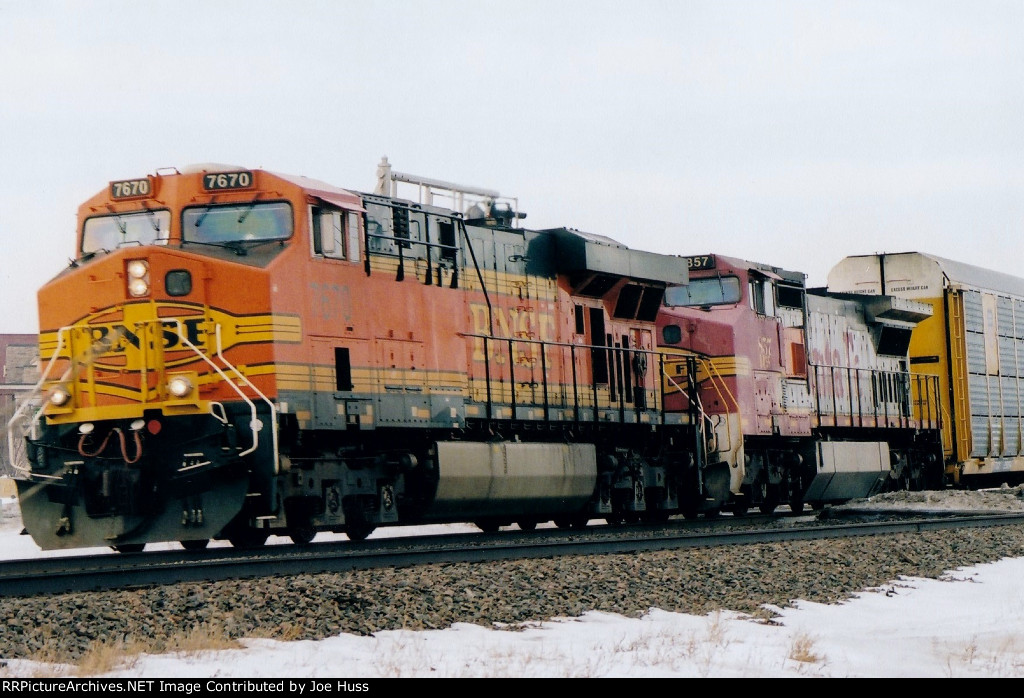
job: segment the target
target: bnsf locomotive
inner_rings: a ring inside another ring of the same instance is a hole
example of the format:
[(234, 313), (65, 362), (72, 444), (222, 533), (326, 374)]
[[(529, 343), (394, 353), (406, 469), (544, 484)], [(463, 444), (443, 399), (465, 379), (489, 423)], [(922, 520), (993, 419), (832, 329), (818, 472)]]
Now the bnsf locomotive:
[(740, 515), (753, 505), (767, 513), (783, 502), (793, 510), (861, 497), (884, 490), (933, 488), (943, 485), (939, 433), (941, 421), (938, 378), (909, 372), (909, 346), (914, 328), (933, 313), (930, 305), (895, 296), (835, 293), (806, 288), (804, 274), (718, 255), (688, 256), (689, 283), (668, 288), (657, 329), (665, 347), (680, 347), (698, 358), (699, 390), (697, 396), (707, 427), (708, 459), (731, 472), (731, 510)]
[(324, 529), (361, 540), (378, 525), (470, 521), (487, 530), (515, 522), (525, 529), (547, 521), (578, 527), (593, 517), (633, 519), (699, 511), (724, 505), (703, 495), (696, 405), (683, 400), (675, 413), (664, 410), (663, 355), (656, 350), (656, 320), (667, 285), (687, 282), (687, 269), (679, 258), (630, 250), (608, 239), (567, 229), (530, 231), (517, 227), (523, 215), (483, 189), (468, 215), (391, 196), (397, 178), (384, 163), (377, 193), (354, 193), (301, 177), (228, 167), (204, 166), (114, 183), (80, 207), (76, 260), (39, 291), (43, 402), (37, 411), (23, 410), (15, 420), (26, 432), (19, 496), (25, 527), (42, 549), (104, 545), (126, 552), (154, 541), (179, 541), (188, 549), (222, 537), (239, 546), (261, 545), (271, 533), (305, 542)]
[[(907, 349), (910, 333), (932, 308), (912, 299), (806, 289), (802, 275), (724, 257), (679, 257), (632, 250), (608, 238), (569, 229), (522, 229), (523, 214), (497, 193), (393, 172), (384, 159), (375, 193), (349, 192), (309, 178), (211, 164), (115, 182), (79, 207), (76, 258), (39, 292), (41, 378), (37, 399), (23, 402), (8, 427), (24, 526), (42, 549), (107, 546), (127, 552), (161, 540), (199, 549), (215, 538), (248, 548), (279, 534), (305, 544), (319, 531), (343, 532), (358, 541), (379, 526), (471, 521), (486, 531), (514, 523), (527, 530), (545, 521), (576, 528), (595, 518), (618, 523), (789, 505), (796, 508), (863, 496), (891, 487), (925, 487), (941, 474), (941, 420), (934, 379), (911, 374)], [(396, 196), (399, 181), (419, 186), (419, 202)], [(451, 198), (450, 206), (434, 206), (437, 194)]]

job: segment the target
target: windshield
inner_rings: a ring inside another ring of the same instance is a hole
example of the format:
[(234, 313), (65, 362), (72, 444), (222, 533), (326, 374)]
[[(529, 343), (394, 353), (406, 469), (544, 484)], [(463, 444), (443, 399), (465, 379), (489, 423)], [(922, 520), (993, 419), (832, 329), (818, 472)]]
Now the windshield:
[(108, 215), (89, 218), (84, 222), (81, 252), (84, 256), (101, 250), (112, 251), (123, 245), (133, 244), (138, 245), (161, 244), (166, 243), (170, 226), (170, 213), (166, 210), (157, 210)]
[(691, 279), (687, 286), (672, 286), (666, 289), (664, 305), (671, 307), (678, 306), (706, 306), (738, 303), (741, 297), (739, 279), (733, 275), (725, 277), (716, 277)]
[(223, 244), (231, 242), (278, 240), (290, 237), (292, 233), (292, 217), (290, 204), (284, 202), (264, 203), (250, 203), (195, 207), (187, 209), (183, 212), (182, 236), (184, 241), (214, 244)]

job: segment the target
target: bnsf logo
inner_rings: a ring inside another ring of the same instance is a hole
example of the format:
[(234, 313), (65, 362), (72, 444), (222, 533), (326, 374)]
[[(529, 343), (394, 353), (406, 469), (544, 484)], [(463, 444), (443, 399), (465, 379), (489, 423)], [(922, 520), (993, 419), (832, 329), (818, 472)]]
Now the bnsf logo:
[[(175, 367), (201, 360), (196, 351), (208, 357), (219, 348), (222, 352), (241, 344), (254, 344), (274, 342), (299, 343), (302, 339), (301, 319), (297, 316), (265, 314), (235, 316), (220, 310), (189, 305), (163, 303), (155, 307), (151, 304), (140, 304), (100, 310), (80, 319), (64, 336), (61, 356), (91, 363), (98, 367), (115, 371), (134, 370), (156, 366)], [(44, 354), (55, 350), (58, 344), (58, 331), (49, 331), (40, 336), (40, 345)], [(111, 317), (116, 311), (120, 317)]]
[[(206, 323), (204, 318), (197, 318), (179, 321), (166, 321), (161, 323), (163, 344), (164, 349), (174, 349), (182, 347), (188, 344), (199, 345), (205, 340), (206, 332), (202, 325)], [(111, 351), (124, 351), (129, 345), (138, 350), (141, 346), (141, 340), (139, 335), (121, 323), (115, 325), (91, 327), (90, 331), (94, 344), (103, 345), (109, 342), (114, 344)], [(181, 337), (182, 333), (186, 337), (184, 342)], [(179, 335), (179, 322), (182, 330)], [(119, 337), (123, 341), (116, 341)]]
[[(85, 327), (92, 351), (96, 353), (96, 364), (102, 367), (140, 369), (143, 363), (152, 363), (154, 350), (161, 349), (164, 355), (164, 365), (169, 366), (178, 366), (198, 359), (191, 347), (203, 350), (207, 334), (205, 318), (191, 318), (178, 321), (164, 321), (154, 325), (147, 331), (143, 326), (135, 325), (132, 329), (123, 323)], [(189, 353), (185, 355), (176, 355), (182, 350)], [(112, 357), (124, 357), (117, 360)]]

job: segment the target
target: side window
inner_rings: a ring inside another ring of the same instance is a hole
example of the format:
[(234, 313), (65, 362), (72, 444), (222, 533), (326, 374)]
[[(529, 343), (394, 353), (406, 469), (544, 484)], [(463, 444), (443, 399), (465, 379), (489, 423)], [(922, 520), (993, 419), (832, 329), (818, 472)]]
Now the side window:
[(760, 281), (753, 279), (748, 281), (749, 303), (751, 309), (760, 314), (764, 314), (764, 304), (763, 287)]
[[(353, 228), (355, 236), (358, 236), (358, 221), (356, 214), (327, 208), (314, 208), (312, 219), (314, 252), (325, 257), (344, 259), (351, 258), (352, 250), (356, 256), (354, 261), (358, 261), (358, 238), (353, 246)], [(357, 225), (353, 226), (354, 218)]]
[(770, 280), (764, 279), (751, 278), (748, 283), (749, 291), (749, 303), (751, 308), (758, 314), (768, 316), (774, 316), (775, 312), (774, 293), (774, 286)]
[(359, 252), (362, 233), (361, 227), (362, 219), (358, 213), (354, 212), (348, 212), (347, 235), (347, 241), (346, 248), (349, 261), (358, 262), (360, 258)]
[(779, 307), (784, 307), (800, 309), (804, 307), (804, 292), (802, 288), (795, 286), (788, 286), (780, 283), (776, 288), (777, 299)]

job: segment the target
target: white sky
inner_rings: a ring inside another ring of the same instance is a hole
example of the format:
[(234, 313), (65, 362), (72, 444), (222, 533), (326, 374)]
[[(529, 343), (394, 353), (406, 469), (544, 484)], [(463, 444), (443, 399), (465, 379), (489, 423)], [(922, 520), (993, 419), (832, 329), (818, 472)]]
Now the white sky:
[(199, 162), (223, 162), (314, 177), (348, 189), (372, 190), (380, 156), (388, 155), (396, 170), (491, 189), (518, 198), (530, 227), (567, 226), (612, 237), (634, 248), (674, 254), (722, 253), (806, 272), (812, 285), (823, 285), (830, 266), (847, 254), (920, 250), (1016, 275), (1024, 249), (1024, 4), (1016, 0), (634, 0), (450, 0), (276, 1), (258, 0), (0, 0), (0, 301), (0, 333), (36, 331), (35, 291), (72, 257), (74, 216), (79, 203), (116, 180)]
[[(824, 605), (798, 600), (793, 608), (781, 609), (777, 623), (769, 626), (733, 612), (696, 616), (653, 610), (640, 620), (599, 612), (537, 624), (519, 632), (504, 632), (466, 623), (438, 631), (385, 631), (370, 637), (344, 634), (318, 641), (280, 642), (260, 639), (244, 640), (247, 649), (189, 654), (142, 655), (132, 665), (103, 676), (131, 678), (335, 678), (495, 678), (704, 677), (713, 678), (886, 677), (979, 678), (1024, 676), (1024, 557), (950, 571), (943, 580), (901, 578), (842, 604)], [(15, 500), (0, 500), (0, 559), (20, 559), (44, 555), (20, 529)], [(10, 659), (0, 678), (53, 677), (71, 668)], [(427, 532), (477, 530), (467, 526), (431, 527)], [(403, 529), (379, 529), (372, 537), (401, 534)]]

